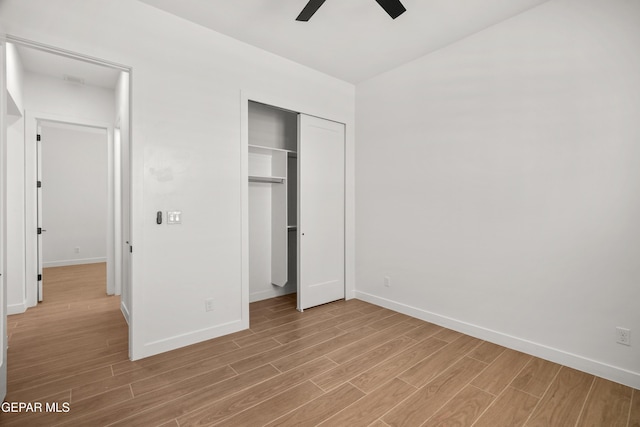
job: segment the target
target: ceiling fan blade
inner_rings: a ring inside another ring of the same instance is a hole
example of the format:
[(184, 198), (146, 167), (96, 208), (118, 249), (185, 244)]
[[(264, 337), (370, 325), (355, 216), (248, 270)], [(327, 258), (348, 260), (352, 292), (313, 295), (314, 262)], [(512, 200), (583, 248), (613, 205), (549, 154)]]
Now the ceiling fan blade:
[(309, 20), (326, 0), (310, 0), (304, 8), (296, 19), (298, 21), (309, 21)]
[(406, 11), (406, 9), (399, 0), (376, 0), (379, 5), (391, 16), (391, 18), (395, 19), (399, 16)]

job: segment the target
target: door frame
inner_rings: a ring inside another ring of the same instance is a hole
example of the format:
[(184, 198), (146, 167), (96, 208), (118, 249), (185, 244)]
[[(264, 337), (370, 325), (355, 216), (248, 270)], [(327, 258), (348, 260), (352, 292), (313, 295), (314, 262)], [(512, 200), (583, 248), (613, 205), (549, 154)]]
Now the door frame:
[[(36, 237), (36, 271), (37, 275), (36, 290), (36, 302), (43, 302), (43, 249), (42, 245), (43, 239), (43, 232), (46, 232), (42, 224), (42, 190), (41, 185), (36, 185), (36, 195), (35, 199), (36, 203), (36, 226), (38, 231)], [(35, 140), (35, 168), (36, 182), (42, 182), (42, 144), (41, 140), (38, 136)], [(36, 119), (36, 135), (41, 136), (41, 130), (40, 121)], [(25, 223), (27, 220), (28, 212), (25, 212)], [(25, 168), (29, 162), (25, 160)], [(25, 139), (25, 149), (28, 144)], [(27, 200), (25, 196), (25, 204), (27, 204)], [(26, 194), (28, 187), (25, 187)]]
[[(133, 71), (132, 67), (86, 55), (7, 34), (1, 34), (0, 39), (3, 59), (6, 43), (11, 43), (15, 45), (26, 47), (61, 56), (114, 69), (125, 73), (128, 77), (128, 88), (126, 93), (128, 107), (127, 121), (128, 163), (126, 170), (122, 168), (122, 176), (127, 176), (129, 185), (127, 200), (121, 200), (122, 206), (126, 206), (129, 223), (129, 236), (121, 236), (121, 242), (126, 241), (127, 248), (121, 248), (123, 256), (128, 256), (128, 267), (126, 277), (123, 270), (122, 279), (123, 283), (128, 282), (131, 304), (134, 304), (135, 286), (134, 278), (136, 274), (134, 257), (131, 249), (133, 245), (134, 235), (139, 237), (134, 218), (134, 206), (140, 203), (137, 197), (134, 198), (134, 194), (138, 194), (134, 181), (138, 181), (139, 177), (135, 176), (133, 172), (134, 158), (134, 148), (132, 119), (133, 113)], [(134, 316), (132, 307), (128, 307), (130, 311), (124, 314), (128, 324), (129, 336), (129, 358), (133, 360), (136, 341), (135, 339)], [(6, 124), (5, 102), (0, 110), (0, 133), (4, 135)], [(5, 61), (0, 61), (3, 70), (0, 90), (3, 94), (2, 99), (6, 90), (6, 79), (4, 75), (6, 65)], [(6, 298), (4, 298), (0, 312), (6, 325)], [(2, 226), (6, 226), (4, 215), (6, 211), (6, 205), (2, 203), (0, 215), (3, 222)], [(0, 143), (4, 144), (0, 149), (4, 148), (6, 139), (0, 138)], [(27, 289), (36, 289), (26, 283)], [(5, 244), (6, 239), (2, 238), (2, 244)], [(72, 122), (79, 122), (75, 117)], [(107, 124), (113, 128), (115, 124)], [(35, 272), (35, 267), (29, 271)], [(27, 137), (25, 128), (25, 142)], [(25, 124), (27, 119), (25, 114)], [(4, 172), (7, 168), (2, 168)]]
[[(105, 122), (96, 121), (55, 114), (25, 110), (25, 223), (27, 238), (25, 242), (26, 294), (26, 307), (32, 307), (42, 300), (42, 281), (38, 281), (38, 274), (42, 273), (41, 256), (42, 247), (41, 242), (43, 235), (35, 233), (36, 229), (40, 227), (44, 228), (44, 224), (38, 225), (38, 214), (41, 207), (38, 192), (47, 187), (45, 182), (40, 190), (36, 185), (42, 164), (41, 154), (37, 149), (36, 138), (42, 127), (49, 123), (55, 123), (81, 127), (100, 129), (106, 131), (107, 145), (107, 180), (108, 184), (107, 207), (107, 274), (106, 293), (110, 295), (119, 295), (121, 291), (121, 279), (113, 273), (120, 267), (122, 260), (116, 257), (113, 249), (117, 240), (117, 235), (123, 231), (114, 227), (115, 211), (116, 202), (114, 196), (114, 178), (116, 174), (114, 163), (113, 125)], [(38, 144), (47, 143), (41, 140)], [(35, 286), (31, 283), (35, 280)]]
[[(248, 165), (249, 125), (248, 113), (250, 101), (257, 102), (285, 110), (333, 121), (344, 124), (345, 128), (345, 300), (353, 299), (355, 292), (355, 238), (354, 227), (355, 213), (354, 206), (355, 202), (354, 191), (354, 132), (353, 127), (354, 117), (347, 113), (341, 114), (325, 110), (323, 106), (316, 106), (301, 97), (297, 99), (285, 98), (276, 94), (244, 89), (240, 91), (240, 108), (241, 112), (240, 121), (241, 128), (240, 155), (241, 162), (240, 169), (241, 203), (241, 322), (244, 328), (249, 328), (249, 237)], [(323, 105), (320, 100), (318, 104)]]
[(7, 294), (5, 276), (6, 278), (6, 231), (7, 227), (6, 220), (6, 140), (6, 130), (7, 116), (6, 105), (7, 101), (6, 62), (6, 43), (0, 39), (0, 403), (6, 397), (7, 383), (7, 349), (8, 345), (7, 324)]

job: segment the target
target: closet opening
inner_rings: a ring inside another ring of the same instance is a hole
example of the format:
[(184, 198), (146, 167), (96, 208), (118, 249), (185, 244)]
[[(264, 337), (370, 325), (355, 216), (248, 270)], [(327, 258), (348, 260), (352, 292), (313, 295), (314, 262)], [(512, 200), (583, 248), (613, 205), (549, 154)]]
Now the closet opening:
[(247, 117), (248, 183), (248, 229), (249, 303), (296, 293), (297, 311), (345, 298), (345, 268), (344, 245), (345, 239), (344, 164), (345, 128), (343, 124), (249, 100)]
[(297, 113), (249, 101), (248, 112), (248, 125), (249, 235), (249, 273), (250, 303), (297, 292), (297, 235), (297, 202)]

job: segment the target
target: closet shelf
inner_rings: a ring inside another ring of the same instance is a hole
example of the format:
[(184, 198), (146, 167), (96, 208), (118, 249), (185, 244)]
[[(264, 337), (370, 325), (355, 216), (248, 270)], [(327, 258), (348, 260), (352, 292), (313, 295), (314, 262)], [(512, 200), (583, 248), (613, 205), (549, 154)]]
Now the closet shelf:
[(285, 149), (258, 145), (252, 144), (248, 145), (249, 152), (260, 154), (270, 154), (274, 152), (281, 152), (286, 153), (290, 156), (297, 156), (296, 151)]
[(250, 183), (251, 182), (272, 183), (284, 183), (284, 182), (286, 178), (282, 177), (268, 176), (260, 176), (250, 175), (248, 178)]
[(295, 225), (288, 225), (287, 227), (288, 231), (295, 231), (297, 230), (297, 226)]

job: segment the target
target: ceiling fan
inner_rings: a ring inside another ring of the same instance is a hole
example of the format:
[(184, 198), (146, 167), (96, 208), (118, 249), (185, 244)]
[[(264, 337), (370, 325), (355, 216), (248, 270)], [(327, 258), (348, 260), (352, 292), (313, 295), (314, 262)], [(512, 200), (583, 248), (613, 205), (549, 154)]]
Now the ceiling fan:
[[(406, 9), (399, 0), (376, 0), (377, 3), (389, 14), (392, 19), (395, 19), (407, 10)], [(309, 0), (307, 4), (296, 19), (298, 21), (309, 21), (309, 20), (326, 0)]]

